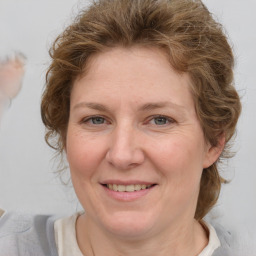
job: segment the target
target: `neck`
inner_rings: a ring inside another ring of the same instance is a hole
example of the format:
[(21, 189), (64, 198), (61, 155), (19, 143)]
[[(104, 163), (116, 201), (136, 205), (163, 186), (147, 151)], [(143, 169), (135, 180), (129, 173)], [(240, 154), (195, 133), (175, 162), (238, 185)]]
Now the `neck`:
[(122, 256), (151, 256), (155, 255), (162, 256), (185, 256), (183, 255), (191, 256), (195, 256), (199, 254), (207, 244), (208, 242), (207, 234), (201, 225), (195, 220), (193, 220), (189, 223), (184, 223), (181, 225), (176, 225), (171, 228), (165, 230), (160, 233), (153, 236), (142, 239), (130, 239), (120, 238), (120, 236), (105, 232), (92, 221), (87, 215), (82, 215), (78, 218), (76, 227), (78, 244), (82, 253), (87, 256), (100, 256), (98, 255), (111, 256), (115, 255)]

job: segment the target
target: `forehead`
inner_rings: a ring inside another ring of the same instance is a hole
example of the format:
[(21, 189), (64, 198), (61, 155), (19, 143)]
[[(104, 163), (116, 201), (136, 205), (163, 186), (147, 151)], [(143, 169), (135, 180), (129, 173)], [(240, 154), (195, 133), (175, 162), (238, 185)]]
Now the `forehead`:
[(152, 102), (162, 101), (166, 102), (170, 101), (176, 104), (183, 105), (193, 105), (193, 102), (190, 90), (190, 80), (188, 74), (180, 74), (173, 69), (169, 61), (168, 56), (164, 51), (157, 48), (140, 47), (126, 48), (116, 47), (101, 53), (96, 54), (89, 59), (86, 69), (83, 75), (76, 80), (73, 87), (71, 95), (71, 102), (84, 100), (92, 98), (99, 101), (108, 102), (127, 101), (128, 99), (132, 102), (142, 101), (148, 101)]
[[(157, 47), (143, 46), (121, 47), (121, 46), (110, 48), (105, 48), (105, 50), (91, 55), (88, 59), (84, 71), (81, 75), (77, 80), (79, 80), (84, 77), (87, 76), (88, 79), (94, 76), (101, 77), (103, 74), (106, 78), (106, 72), (101, 71), (110, 71), (112, 76), (112, 72), (116, 72), (117, 76), (121, 71), (127, 69), (126, 75), (135, 76), (142, 73), (141, 68), (147, 69), (155, 72), (150, 73), (155, 74), (165, 70), (174, 71), (173, 67), (171, 65), (169, 60), (169, 56), (166, 51)], [(140, 69), (136, 68), (140, 65)], [(108, 68), (108, 70), (105, 69)]]

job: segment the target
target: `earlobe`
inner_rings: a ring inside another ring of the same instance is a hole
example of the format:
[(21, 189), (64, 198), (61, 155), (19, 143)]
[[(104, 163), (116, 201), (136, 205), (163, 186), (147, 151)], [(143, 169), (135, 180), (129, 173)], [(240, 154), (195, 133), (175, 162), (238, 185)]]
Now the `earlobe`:
[(205, 156), (205, 160), (204, 163), (203, 168), (207, 168), (217, 161), (221, 154), (225, 146), (226, 142), (225, 138), (225, 134), (222, 134), (219, 136), (218, 143), (216, 146), (208, 145), (207, 151)]

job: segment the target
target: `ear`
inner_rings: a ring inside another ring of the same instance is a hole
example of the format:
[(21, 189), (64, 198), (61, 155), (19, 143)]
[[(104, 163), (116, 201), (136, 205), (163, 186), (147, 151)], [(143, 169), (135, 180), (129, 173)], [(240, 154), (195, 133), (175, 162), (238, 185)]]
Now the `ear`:
[(207, 168), (213, 164), (213, 163), (217, 161), (221, 154), (225, 146), (226, 142), (225, 138), (225, 134), (224, 133), (219, 136), (218, 143), (216, 146), (213, 146), (208, 143), (206, 146), (206, 152), (204, 161), (203, 166), (203, 168)]

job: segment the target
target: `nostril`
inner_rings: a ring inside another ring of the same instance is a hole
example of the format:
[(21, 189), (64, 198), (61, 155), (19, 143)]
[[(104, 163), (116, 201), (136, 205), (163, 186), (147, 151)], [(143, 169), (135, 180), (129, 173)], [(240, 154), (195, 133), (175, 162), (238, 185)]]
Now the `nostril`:
[(143, 152), (140, 151), (142, 150), (136, 149), (122, 150), (112, 149), (108, 151), (106, 155), (106, 159), (111, 165), (117, 167), (115, 168), (126, 170), (134, 168), (143, 163), (145, 158)]

